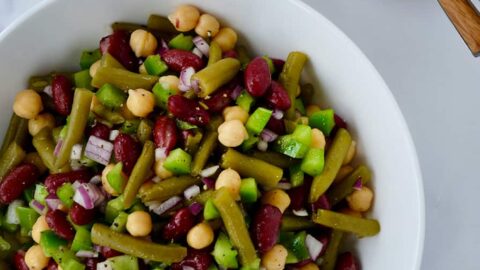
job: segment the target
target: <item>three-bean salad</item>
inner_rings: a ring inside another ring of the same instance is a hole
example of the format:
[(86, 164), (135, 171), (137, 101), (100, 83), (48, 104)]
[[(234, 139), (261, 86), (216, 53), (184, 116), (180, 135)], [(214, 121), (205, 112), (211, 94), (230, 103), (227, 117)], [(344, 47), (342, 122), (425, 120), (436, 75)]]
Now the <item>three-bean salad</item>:
[(151, 14), (146, 25), (118, 22), (112, 24), (113, 33), (100, 39), (99, 48), (85, 51), (80, 56), (80, 72), (52, 72), (47, 75), (30, 77), (28, 89), (17, 93), (13, 106), (13, 114), (0, 151), (0, 267), (23, 270), (58, 269), (69, 270), (178, 269), (182, 270), (233, 269), (287, 269), (358, 270), (360, 265), (350, 247), (341, 244), (348, 233), (360, 237), (376, 235), (381, 230), (378, 221), (364, 217), (372, 206), (373, 190), (367, 186), (372, 177), (369, 169), (355, 161), (356, 146), (343, 119), (332, 110), (312, 104), (313, 86), (300, 80), (303, 67), (309, 59), (305, 53), (293, 51), (284, 59), (270, 57), (266, 51), (257, 56), (238, 43), (235, 29), (221, 25), (215, 17), (189, 5), (182, 5), (167, 17)]

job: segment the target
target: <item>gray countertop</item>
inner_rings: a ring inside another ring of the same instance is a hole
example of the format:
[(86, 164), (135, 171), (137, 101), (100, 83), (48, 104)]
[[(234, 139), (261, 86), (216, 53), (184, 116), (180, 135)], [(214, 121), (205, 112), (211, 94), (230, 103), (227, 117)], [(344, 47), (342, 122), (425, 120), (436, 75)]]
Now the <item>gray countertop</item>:
[[(364, 0), (360, 1), (340, 0), (304, 0), (326, 16), (348, 35), (363, 51), (380, 72), (394, 94), (407, 121), (417, 148), (423, 174), (426, 199), (426, 237), (422, 269), (448, 270), (453, 269), (480, 269), (480, 262), (477, 257), (480, 249), (480, 215), (477, 211), (476, 196), (480, 189), (480, 180), (474, 170), (480, 160), (480, 122), (476, 119), (480, 114), (480, 60), (473, 57), (435, 0)], [(0, 0), (0, 29), (7, 25), (10, 21), (34, 4), (37, 0)]]

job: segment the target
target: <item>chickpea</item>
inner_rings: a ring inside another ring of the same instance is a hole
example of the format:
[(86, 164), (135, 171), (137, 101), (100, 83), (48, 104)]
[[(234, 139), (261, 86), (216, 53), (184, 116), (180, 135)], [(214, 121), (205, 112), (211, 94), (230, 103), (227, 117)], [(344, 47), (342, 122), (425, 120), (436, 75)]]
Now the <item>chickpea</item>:
[(152, 92), (139, 88), (141, 89), (131, 90), (128, 91), (129, 95), (126, 103), (127, 107), (135, 116), (140, 117), (145, 117), (154, 110), (155, 101), (154, 96)]
[(344, 213), (343, 214), (359, 218), (363, 218), (363, 216), (361, 212), (356, 211), (349, 208), (345, 208), (340, 210), (340, 213)]
[(317, 105), (308, 105), (306, 108), (306, 113), (308, 117), (309, 115), (309, 117), (314, 113), (321, 110), (321, 108)]
[(311, 146), (312, 148), (325, 149), (326, 141), (325, 137), (323, 133), (323, 132), (316, 128), (313, 128), (312, 131), (312, 137)]
[(139, 237), (143, 237), (149, 235), (152, 230), (152, 221), (151, 217), (149, 213), (144, 211), (136, 211), (128, 215), (126, 226), (127, 231), (133, 236)]
[(195, 249), (202, 249), (208, 246), (213, 242), (214, 238), (214, 234), (213, 230), (209, 224), (205, 222), (203, 222), (196, 225), (190, 229), (187, 235), (187, 242), (189, 246)]
[(50, 229), (46, 221), (45, 215), (41, 215), (43, 216), (39, 216), (36, 221), (32, 227), (32, 238), (36, 243), (40, 243), (41, 233), (42, 232)]
[(29, 89), (23, 90), (18, 93), (15, 98), (13, 106), (13, 111), (19, 116), (26, 119), (31, 119), (35, 117), (43, 110), (43, 106), (42, 101), (40, 95), (36, 91)]
[(165, 168), (164, 169), (164, 165), (163, 167), (164, 160), (158, 160), (160, 161), (156, 161), (154, 167), (155, 174), (162, 179), (165, 179), (173, 176), (173, 173)]
[(365, 186), (364, 186), (359, 190), (354, 190), (346, 199), (350, 208), (355, 211), (364, 212), (369, 210), (372, 204), (373, 196), (374, 196), (373, 191), (369, 188)]
[(340, 168), (334, 180), (335, 182), (339, 182), (347, 177), (352, 171), (353, 173), (354, 168), (352, 166), (346, 165)]
[(91, 65), (89, 69), (89, 73), (92, 78), (94, 77), (98, 69), (101, 65), (101, 60), (97, 60), (96, 62)]
[(179, 91), (178, 87), (180, 83), (180, 81), (178, 77), (174, 75), (167, 75), (159, 78), (159, 82), (162, 87), (166, 89), (172, 90), (177, 92)]
[(222, 123), (218, 128), (218, 139), (224, 146), (229, 147), (236, 147), (242, 144), (243, 142), (248, 136), (246, 129), (243, 124), (240, 120), (232, 120)]
[(177, 7), (174, 13), (171, 14), (167, 17), (177, 30), (181, 32), (186, 32), (191, 30), (195, 28), (199, 19), (200, 15), (199, 10), (195, 7), (191, 5), (181, 5)]
[(107, 177), (108, 173), (114, 168), (115, 164), (108, 164), (103, 170), (101, 175), (102, 185), (105, 191), (110, 194), (114, 196), (118, 196), (119, 194), (109, 183)]
[(28, 127), (29, 133), (33, 136), (34, 136), (41, 130), (46, 127), (54, 128), (55, 126), (55, 119), (53, 115), (49, 113), (42, 113), (44, 114), (40, 114), (33, 118), (29, 119), (28, 123)]
[(284, 191), (280, 189), (275, 189), (269, 191), (262, 196), (262, 203), (265, 204), (269, 204), (278, 208), (282, 213), (287, 209), (290, 204), (291, 201), (289, 195)]
[(352, 141), (346, 156), (343, 162), (343, 165), (349, 164), (353, 159), (355, 157), (356, 151), (356, 141)]
[(197, 24), (195, 28), (195, 32), (200, 36), (204, 38), (211, 37), (213, 37), (219, 32), (220, 24), (217, 19), (213, 16), (209, 14), (202, 14), (199, 19)]
[(223, 52), (231, 50), (234, 48), (237, 41), (237, 34), (232, 28), (226, 27), (220, 29), (216, 36), (214, 37), (213, 41), (217, 42)]
[(30, 270), (39, 270), (44, 269), (48, 265), (50, 258), (49, 258), (45, 255), (41, 246), (39, 245), (34, 245), (29, 248), (25, 254), (25, 262), (29, 269)]
[(224, 170), (223, 170), (219, 175), (215, 183), (215, 189), (217, 190), (223, 187), (226, 187), (229, 191), (233, 198), (238, 199), (239, 199), (239, 194), (241, 182), (241, 178), (240, 175), (234, 170), (229, 168)]
[(148, 73), (145, 67), (144, 63), (142, 63), (139, 67), (139, 72), (140, 74), (144, 74), (147, 75)]
[(155, 53), (155, 49), (156, 49), (158, 44), (156, 39), (154, 35), (149, 32), (142, 29), (138, 29), (131, 33), (129, 44), (131, 48), (137, 57), (146, 57)]
[(319, 270), (319, 268), (315, 263), (311, 262), (299, 268), (299, 270)]
[(231, 107), (226, 107), (223, 111), (223, 116), (225, 121), (236, 120), (238, 120), (241, 121), (244, 125), (247, 121), (249, 116), (247, 112), (242, 108), (239, 106), (229, 106)]
[(278, 244), (264, 254), (261, 260), (261, 265), (267, 270), (281, 270), (285, 268), (286, 259), (288, 254), (288, 252), (286, 248), (279, 244)]

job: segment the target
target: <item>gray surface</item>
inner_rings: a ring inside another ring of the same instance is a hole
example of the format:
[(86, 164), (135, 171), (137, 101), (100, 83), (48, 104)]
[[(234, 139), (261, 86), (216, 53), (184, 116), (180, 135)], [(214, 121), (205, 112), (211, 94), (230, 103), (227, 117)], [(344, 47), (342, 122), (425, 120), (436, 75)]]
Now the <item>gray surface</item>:
[[(365, 53), (383, 76), (396, 98), (408, 123), (416, 145), (423, 173), (426, 197), (426, 236), (423, 265), (422, 269), (448, 270), (453, 269), (480, 269), (480, 262), (477, 257), (480, 249), (480, 215), (477, 210), (476, 196), (480, 188), (480, 182), (474, 169), (478, 165), (480, 149), (480, 125), (477, 117), (480, 113), (480, 61), (472, 56), (441, 9), (436, 1), (418, 0), (364, 0), (360, 1), (342, 0), (304, 0), (331, 20), (349, 36)], [(0, 28), (30, 5), (36, 2), (32, 0), (0, 0)]]

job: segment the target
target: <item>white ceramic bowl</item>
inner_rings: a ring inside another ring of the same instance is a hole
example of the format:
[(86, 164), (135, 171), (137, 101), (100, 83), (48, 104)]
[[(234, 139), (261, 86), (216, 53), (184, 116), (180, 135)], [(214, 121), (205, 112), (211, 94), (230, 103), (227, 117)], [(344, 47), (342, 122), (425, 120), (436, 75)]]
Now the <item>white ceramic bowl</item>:
[[(239, 32), (243, 42), (247, 43), (256, 53), (285, 58), (290, 50), (298, 50), (307, 53), (310, 57), (305, 78), (316, 86), (318, 103), (331, 106), (347, 120), (359, 144), (359, 152), (365, 162), (374, 172), (373, 184), (376, 192), (375, 205), (371, 215), (381, 221), (382, 231), (378, 236), (358, 241), (356, 248), (364, 270), (396, 270), (419, 269), (424, 239), (424, 201), (421, 177), (414, 147), (407, 127), (399, 109), (387, 86), (367, 58), (343, 33), (324, 17), (298, 0), (241, 0), (205, 0), (201, 1), (190, 1), (204, 10), (215, 15)], [(26, 87), (27, 78), (33, 74), (40, 74), (54, 70), (76, 69), (81, 50), (87, 48), (95, 48), (100, 38), (108, 33), (110, 23), (116, 21), (128, 21), (145, 23), (149, 13), (167, 14), (184, 1), (122, 0), (62, 0), (49, 0), (40, 3), (14, 23), (0, 35), (0, 57), (1, 107), (0, 127), (2, 135), (8, 122), (13, 99), (16, 92)]]

